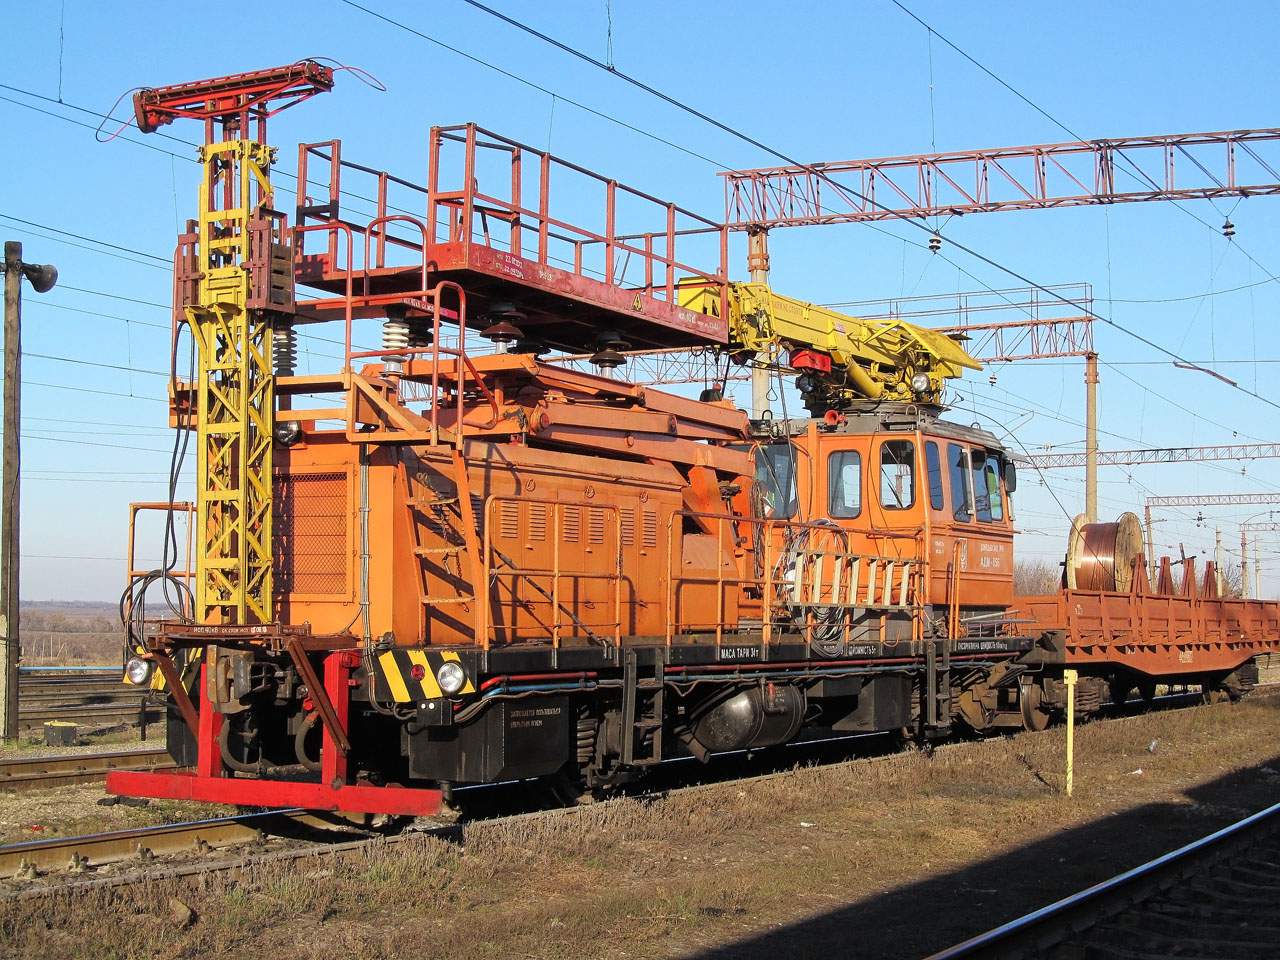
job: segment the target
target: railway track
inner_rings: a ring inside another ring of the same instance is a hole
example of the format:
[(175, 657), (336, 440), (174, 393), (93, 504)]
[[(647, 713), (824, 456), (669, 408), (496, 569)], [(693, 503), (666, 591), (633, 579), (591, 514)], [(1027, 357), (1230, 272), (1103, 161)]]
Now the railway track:
[(1161, 960), (1177, 956), (1269, 960), (1276, 957), (1280, 936), (1280, 803), (1121, 875), (927, 958), (931, 960), (1011, 960), (1034, 957), (1049, 960)]
[[(402, 835), (368, 834), (350, 840), (350, 824), (336, 815), (296, 810), (280, 811), (72, 838), (59, 838), (0, 847), (0, 894), (31, 896), (57, 890), (105, 884), (118, 885), (156, 877), (181, 877), (210, 872), (231, 871), (263, 861), (345, 853), (378, 842), (397, 844), (405, 835), (453, 835), (457, 829), (452, 823), (416, 829)], [(867, 745), (859, 756), (840, 763), (896, 754), (883, 734), (867, 734), (791, 745), (773, 768), (743, 778), (740, 765), (731, 761), (718, 771), (700, 768), (704, 772), (690, 783), (687, 774), (662, 779), (639, 792), (629, 792), (619, 799), (658, 798), (677, 793), (713, 789), (728, 781), (742, 785), (791, 775), (796, 762), (821, 761), (822, 755), (857, 742)], [(467, 820), (510, 821), (550, 815), (572, 815), (577, 806), (549, 788), (537, 808), (512, 813), (512, 788), (529, 802), (529, 784), (473, 786), (459, 789), (457, 799), (468, 811)], [(287, 849), (269, 850), (264, 841), (269, 834), (289, 836), (295, 842)], [(1157, 698), (1167, 707), (1197, 698), (1189, 694)], [(958, 957), (1025, 957), (1029, 953), (954, 954)], [(67, 757), (65, 763), (85, 762), (86, 757)], [(346, 834), (332, 833), (336, 824), (345, 827)], [(1280, 808), (1277, 804), (1275, 822), (1280, 829)], [(1147, 955), (1133, 954), (1131, 960), (1146, 960)], [(163, 751), (146, 752), (163, 759)], [(1060, 954), (1063, 959), (1084, 954)], [(741, 759), (752, 764), (745, 750)], [(797, 759), (797, 750), (809, 757)], [(509, 793), (506, 801), (495, 795)], [(1274, 859), (1280, 864), (1279, 848)]]
[(130, 702), (76, 706), (43, 707), (25, 710), (20, 707), (18, 726), (20, 736), (39, 735), (47, 721), (66, 721), (85, 726), (112, 726), (124, 723), (139, 723), (144, 714), (148, 724), (165, 721), (166, 711), (162, 704), (143, 703), (139, 696)]
[(145, 771), (172, 768), (174, 764), (165, 749), (154, 749), (61, 756), (49, 756), (0, 760), (0, 790), (17, 792), (101, 781), (109, 770)]
[(19, 736), (40, 735), (45, 722), (62, 721), (90, 727), (112, 726), (124, 723), (139, 724), (144, 718), (147, 724), (164, 721), (165, 709), (161, 704), (145, 703), (146, 691), (122, 682), (119, 671), (94, 670), (61, 674), (21, 674), (19, 682)]
[[(333, 828), (335, 822), (322, 814), (295, 809), (261, 813), (116, 831), (93, 835), (34, 841), (0, 847), (0, 877), (10, 881), (33, 881), (50, 874), (57, 874), (59, 890), (95, 879), (111, 883), (126, 882), (155, 873), (147, 868), (159, 857), (179, 858), (171, 867), (181, 867), (187, 874), (228, 867), (226, 862), (209, 863), (209, 858), (245, 844), (261, 845), (268, 836), (304, 836), (310, 831)], [(297, 851), (299, 856), (325, 849), (328, 845), (312, 843)]]

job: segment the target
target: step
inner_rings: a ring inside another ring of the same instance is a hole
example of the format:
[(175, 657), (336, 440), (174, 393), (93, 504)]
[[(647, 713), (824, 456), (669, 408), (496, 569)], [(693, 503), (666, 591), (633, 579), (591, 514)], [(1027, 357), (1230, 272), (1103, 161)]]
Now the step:
[(438, 605), (456, 603), (469, 603), (475, 600), (474, 596), (433, 597), (429, 596), (420, 596), (420, 602), (424, 604), (433, 604)]
[(458, 498), (456, 496), (448, 497), (428, 497), (415, 496), (406, 498), (405, 502), (411, 506), (426, 506), (447, 505), (456, 503)]
[(465, 546), (461, 545), (456, 546), (436, 547), (413, 547), (413, 553), (417, 556), (436, 556), (457, 555), (465, 551)]

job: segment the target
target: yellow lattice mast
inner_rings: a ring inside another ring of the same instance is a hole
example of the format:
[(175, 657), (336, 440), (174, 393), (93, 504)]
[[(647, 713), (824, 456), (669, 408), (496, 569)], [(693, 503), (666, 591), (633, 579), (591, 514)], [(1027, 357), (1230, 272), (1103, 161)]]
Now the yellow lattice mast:
[(196, 618), (206, 624), (264, 624), (272, 621), (272, 442), (274, 391), (271, 349), (275, 326), (290, 321), (294, 303), (292, 259), (286, 219), (274, 210), (270, 174), (275, 151), (265, 143), (266, 118), (282, 109), (333, 86), (333, 70), (309, 60), (291, 66), (142, 91), (134, 99), (139, 129), (147, 133), (179, 116), (205, 120), (206, 143), (199, 152), (203, 170), (199, 217), (180, 240), (176, 267), (179, 320), (188, 324), (198, 350), (198, 369), (194, 386), (195, 428), (197, 436), (197, 489)]

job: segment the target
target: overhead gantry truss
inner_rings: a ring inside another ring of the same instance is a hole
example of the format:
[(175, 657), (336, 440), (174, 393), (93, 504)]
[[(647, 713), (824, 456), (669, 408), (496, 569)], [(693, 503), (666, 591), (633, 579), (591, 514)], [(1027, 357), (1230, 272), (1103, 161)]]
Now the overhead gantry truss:
[(731, 229), (769, 229), (774, 227), (958, 215), (1003, 210), (1034, 209), (1153, 200), (1174, 200), (1280, 194), (1280, 153), (1274, 146), (1280, 139), (1280, 128), (1094, 140), (725, 172), (726, 222)]

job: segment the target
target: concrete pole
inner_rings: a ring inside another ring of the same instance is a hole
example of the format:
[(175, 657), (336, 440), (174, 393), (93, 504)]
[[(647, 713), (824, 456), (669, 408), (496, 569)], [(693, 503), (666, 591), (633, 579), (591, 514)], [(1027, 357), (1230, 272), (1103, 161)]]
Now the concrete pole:
[(0, 465), (0, 637), (0, 720), (4, 724), (0, 735), (7, 741), (16, 740), (18, 733), (18, 686), (20, 651), (19, 624), (19, 507), (20, 329), (22, 269), (22, 247), (19, 242), (5, 242), (4, 324), (3, 446)]
[(1217, 591), (1219, 597), (1223, 596), (1223, 588), (1224, 584), (1222, 572), (1223, 552), (1221, 526), (1216, 526), (1215, 569), (1215, 580)]
[(1098, 456), (1097, 435), (1097, 387), (1098, 381), (1097, 353), (1087, 353), (1086, 358), (1086, 439), (1085, 515), (1087, 523), (1098, 523), (1097, 502), (1097, 460)]
[(1151, 511), (1150, 504), (1145, 502), (1144, 509), (1146, 540), (1148, 577), (1150, 583), (1155, 584), (1155, 572), (1153, 538)]
[[(755, 355), (751, 378), (752, 399), (751, 406), (751, 418), (762, 419), (766, 411), (770, 411), (768, 396), (771, 384), (771, 378), (768, 366), (772, 359), (768, 350), (762, 350)], [(748, 228), (748, 263), (750, 283), (767, 284), (769, 275), (768, 230), (761, 227)]]
[(1249, 597), (1248, 563), (1247, 554), (1247, 533), (1242, 525), (1241, 532), (1241, 596), (1247, 600)]
[(1258, 550), (1258, 538), (1256, 535), (1253, 542), (1254, 564), (1253, 563), (1254, 578), (1254, 597), (1261, 600), (1260, 581), (1260, 572)]

